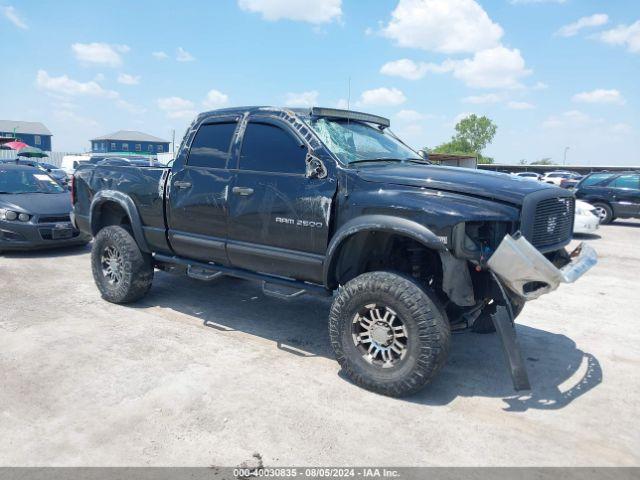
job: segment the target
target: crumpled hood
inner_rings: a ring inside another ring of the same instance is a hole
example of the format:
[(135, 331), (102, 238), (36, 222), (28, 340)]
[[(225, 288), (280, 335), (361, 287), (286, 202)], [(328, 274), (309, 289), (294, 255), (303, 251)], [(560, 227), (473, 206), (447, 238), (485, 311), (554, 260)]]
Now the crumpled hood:
[(358, 171), (359, 177), (368, 182), (387, 183), (425, 188), (483, 197), (517, 205), (521, 205), (525, 195), (541, 190), (559, 188), (552, 185), (537, 181), (508, 174), (455, 167), (447, 167), (431, 165), (403, 164), (387, 164), (363, 166)]
[(0, 194), (0, 208), (4, 208), (20, 212), (24, 212), (37, 215), (49, 215), (70, 213), (71, 209), (71, 201), (69, 192), (63, 192), (61, 193), (48, 194), (40, 193), (10, 194)]

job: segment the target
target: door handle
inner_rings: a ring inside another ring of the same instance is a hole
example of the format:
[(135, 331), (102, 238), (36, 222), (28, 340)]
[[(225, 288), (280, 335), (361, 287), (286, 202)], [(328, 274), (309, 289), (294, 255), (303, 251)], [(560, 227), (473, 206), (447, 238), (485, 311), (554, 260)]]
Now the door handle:
[(192, 185), (192, 183), (187, 181), (176, 181), (173, 183), (174, 187), (181, 189), (186, 189), (191, 187)]
[(233, 187), (232, 189), (232, 193), (237, 194), (243, 196), (248, 196), (252, 194), (253, 194), (254, 190), (252, 188), (246, 187)]

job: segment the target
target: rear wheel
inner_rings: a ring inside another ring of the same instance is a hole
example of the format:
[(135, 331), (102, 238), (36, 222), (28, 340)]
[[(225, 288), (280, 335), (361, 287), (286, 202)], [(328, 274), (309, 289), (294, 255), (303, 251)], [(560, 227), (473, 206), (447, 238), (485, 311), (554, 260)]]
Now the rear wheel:
[(95, 282), (104, 299), (113, 303), (128, 303), (139, 299), (147, 293), (151, 286), (154, 272), (151, 255), (142, 252), (129, 232), (120, 226), (108, 226), (101, 230), (95, 238), (92, 249), (92, 270)]
[(403, 276), (387, 272), (369, 272), (356, 277), (341, 288), (332, 305), (329, 321), (329, 331), (332, 345), (338, 361), (349, 378), (361, 387), (386, 395), (398, 397), (415, 393), (429, 383), (444, 364), (449, 350), (450, 332), (448, 323), (428, 293), (411, 280)]
[(600, 202), (597, 202), (592, 205), (596, 211), (597, 216), (600, 218), (600, 224), (606, 224), (610, 223), (614, 220), (612, 208), (608, 204)]

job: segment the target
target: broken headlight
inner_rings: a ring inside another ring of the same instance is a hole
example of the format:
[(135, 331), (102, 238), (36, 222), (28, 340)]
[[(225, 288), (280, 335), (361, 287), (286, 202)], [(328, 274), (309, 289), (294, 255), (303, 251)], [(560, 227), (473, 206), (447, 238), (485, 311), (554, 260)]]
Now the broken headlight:
[(473, 222), (464, 222), (455, 226), (453, 235), (454, 241), (454, 251), (457, 257), (484, 261), (490, 257), (507, 233), (511, 233), (514, 224), (510, 222), (489, 222), (475, 221)]

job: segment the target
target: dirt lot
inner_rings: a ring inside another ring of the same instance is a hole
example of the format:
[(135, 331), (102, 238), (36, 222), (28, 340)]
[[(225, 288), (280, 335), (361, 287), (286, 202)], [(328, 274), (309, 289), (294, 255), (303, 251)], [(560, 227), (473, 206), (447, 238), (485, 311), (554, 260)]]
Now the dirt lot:
[(600, 236), (587, 239), (600, 254), (600, 263), (579, 282), (529, 304), (519, 319), (518, 334), (527, 359), (533, 390), (532, 395), (514, 395), (496, 335), (455, 334), (449, 362), (433, 384), (417, 396), (401, 400), (381, 397), (358, 388), (346, 381), (332, 357), (326, 327), (328, 300), (305, 298), (285, 302), (263, 296), (258, 285), (228, 277), (209, 284), (158, 272), (151, 293), (143, 302), (127, 307), (102, 302), (91, 278), (88, 247), (64, 251), (0, 255), (0, 465), (237, 465), (258, 451), (267, 465), (640, 465), (640, 436), (637, 420), (640, 416), (640, 328), (640, 222), (620, 222), (600, 229)]

